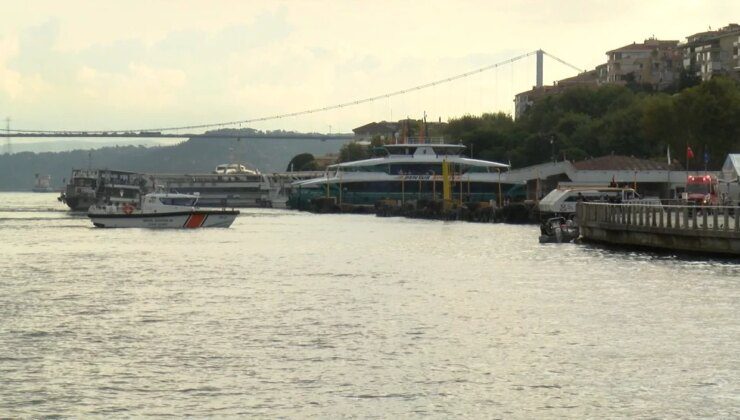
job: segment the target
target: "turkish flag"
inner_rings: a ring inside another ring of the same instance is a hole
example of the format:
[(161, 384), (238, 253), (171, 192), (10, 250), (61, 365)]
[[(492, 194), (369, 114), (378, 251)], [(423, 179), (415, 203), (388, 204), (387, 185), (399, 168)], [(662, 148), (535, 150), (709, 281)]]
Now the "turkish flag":
[(687, 159), (692, 159), (694, 156), (694, 154), (690, 146), (687, 146), (687, 152), (686, 150)]

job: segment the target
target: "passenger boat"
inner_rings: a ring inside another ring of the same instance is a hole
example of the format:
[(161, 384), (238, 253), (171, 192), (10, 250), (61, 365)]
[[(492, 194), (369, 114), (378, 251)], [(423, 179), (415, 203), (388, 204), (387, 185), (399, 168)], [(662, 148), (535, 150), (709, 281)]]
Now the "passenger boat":
[(461, 155), (466, 146), (459, 144), (446, 144), (439, 140), (428, 139), (418, 143), (409, 138), (407, 143), (382, 145), (379, 149), (384, 152), (384, 156), (361, 160), (341, 163), (329, 166), (322, 177), (294, 182), (291, 189), (289, 205), (294, 208), (300, 208), (313, 198), (322, 196), (333, 197), (343, 204), (372, 204), (389, 199), (401, 201), (442, 198), (443, 190), (442, 168), (445, 161), (451, 169), (450, 179), (452, 186), (452, 195), (455, 200), (485, 202), (498, 199), (501, 195), (511, 195), (513, 187), (523, 188), (508, 181), (506, 175), (509, 165), (496, 162), (468, 158)]
[(107, 228), (128, 228), (132, 227), (147, 228), (174, 228), (229, 227), (240, 212), (238, 210), (214, 209), (206, 209), (197, 207), (198, 195), (185, 194), (166, 192), (154, 192), (144, 195), (141, 199), (139, 204), (126, 203), (122, 205), (115, 205), (109, 202), (104, 204), (96, 204), (90, 207), (88, 216), (96, 227)]
[(91, 205), (101, 202), (108, 202), (121, 205), (128, 203), (135, 203), (139, 201), (140, 195), (150, 189), (151, 183), (144, 174), (125, 171), (102, 169), (73, 169), (70, 178), (58, 200), (68, 205), (72, 211), (86, 211)]
[(167, 191), (190, 194), (199, 193), (199, 204), (204, 206), (227, 207), (271, 207), (279, 198), (271, 185), (270, 179), (259, 171), (240, 164), (226, 164), (217, 166), (213, 173), (150, 174), (101, 169), (74, 169), (67, 185), (58, 199), (66, 204), (74, 211), (84, 211), (94, 204), (102, 202), (110, 202), (114, 204), (137, 203), (141, 196), (153, 190), (154, 185), (162, 185)]

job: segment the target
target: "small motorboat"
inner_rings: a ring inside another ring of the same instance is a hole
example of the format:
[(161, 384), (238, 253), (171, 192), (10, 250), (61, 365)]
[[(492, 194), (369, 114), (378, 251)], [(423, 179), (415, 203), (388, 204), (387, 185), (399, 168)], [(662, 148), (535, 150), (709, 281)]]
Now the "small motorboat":
[(579, 237), (579, 229), (572, 219), (567, 219), (564, 217), (554, 217), (543, 221), (540, 227), (541, 233), (539, 240), (540, 243), (565, 243), (573, 241)]
[(137, 205), (133, 202), (116, 205), (109, 204), (93, 204), (88, 211), (88, 216), (96, 227), (107, 228), (185, 228), (218, 227), (228, 228), (239, 214), (239, 210), (215, 209), (208, 209), (197, 207), (198, 195), (185, 194), (166, 192), (153, 192), (143, 196)]

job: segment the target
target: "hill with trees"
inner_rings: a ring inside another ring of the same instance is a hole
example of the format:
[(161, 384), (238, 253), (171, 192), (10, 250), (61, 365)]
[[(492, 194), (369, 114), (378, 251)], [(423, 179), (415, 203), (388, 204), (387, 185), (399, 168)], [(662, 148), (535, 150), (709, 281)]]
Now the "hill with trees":
[(13, 190), (17, 191), (30, 190), (35, 180), (35, 174), (51, 175), (53, 188), (61, 188), (63, 179), (69, 178), (72, 168), (105, 168), (138, 172), (163, 173), (210, 172), (219, 164), (232, 162), (247, 163), (264, 172), (284, 171), (292, 157), (301, 153), (312, 153), (319, 155), (338, 152), (342, 144), (349, 140), (321, 140), (307, 133), (305, 138), (282, 139), (278, 138), (233, 138), (203, 137), (193, 138), (173, 146), (147, 147), (139, 146), (107, 147), (98, 149), (40, 153), (24, 152), (7, 155), (0, 155), (0, 190)]
[(685, 165), (686, 147), (691, 147), (696, 157), (689, 163), (693, 167), (704, 167), (704, 152), (709, 156), (708, 169), (719, 170), (727, 153), (740, 152), (740, 83), (734, 80), (719, 77), (672, 94), (651, 92), (623, 86), (607, 85), (597, 88), (575, 87), (536, 102), (522, 117), (515, 121), (509, 115), (500, 113), (477, 116), (467, 116), (449, 121), (446, 134), (450, 139), (462, 141), (476, 158), (512, 163), (515, 168), (545, 162), (553, 158), (575, 160), (614, 154), (665, 160), (669, 146), (672, 157)]

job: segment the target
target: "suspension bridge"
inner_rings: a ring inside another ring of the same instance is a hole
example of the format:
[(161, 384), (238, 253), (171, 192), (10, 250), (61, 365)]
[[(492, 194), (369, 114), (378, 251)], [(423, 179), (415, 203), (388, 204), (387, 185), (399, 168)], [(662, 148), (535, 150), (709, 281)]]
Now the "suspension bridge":
[[(354, 137), (350, 134), (315, 133), (313, 134), (282, 132), (273, 133), (269, 132), (246, 133), (237, 129), (243, 125), (271, 121), (281, 120), (346, 108), (389, 99), (447, 84), (516, 63), (532, 56), (536, 57), (536, 87), (543, 87), (544, 57), (546, 56), (567, 67), (580, 73), (584, 70), (540, 49), (459, 74), (418, 85), (377, 95), (321, 107), (239, 120), (209, 123), (136, 129), (76, 130), (42, 130), (30, 128), (11, 129), (10, 120), (6, 118), (6, 129), (2, 136), (6, 138), (6, 152), (11, 151), (11, 138), (83, 138), (87, 137), (110, 138), (221, 138), (304, 139), (309, 138), (325, 140), (344, 140)], [(216, 130), (205, 133), (204, 130)], [(235, 130), (222, 130), (230, 128)]]

